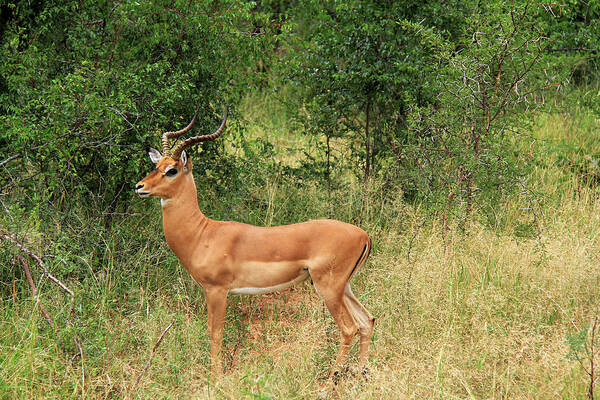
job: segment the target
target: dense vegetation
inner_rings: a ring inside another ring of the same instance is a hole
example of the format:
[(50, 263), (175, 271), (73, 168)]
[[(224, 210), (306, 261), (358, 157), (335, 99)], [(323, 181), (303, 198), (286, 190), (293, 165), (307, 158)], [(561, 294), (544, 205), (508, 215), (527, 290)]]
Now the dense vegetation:
[[(378, 319), (373, 345), (372, 374), (368, 381), (348, 376), (331, 395), (343, 398), (465, 397), (486, 398), (592, 398), (597, 375), (600, 298), (598, 195), (600, 179), (600, 99), (598, 89), (600, 2), (458, 1), (194, 1), (113, 2), (83, 1), (16, 1), (0, 3), (0, 325), (0, 398), (204, 398), (316, 398), (338, 343), (334, 323), (308, 285), (278, 294), (255, 297), (231, 297), (225, 332), (225, 377), (218, 383), (208, 381), (208, 342), (202, 290), (191, 281), (163, 240), (158, 203), (135, 198), (132, 186), (152, 168), (146, 150), (159, 147), (159, 133), (184, 126), (198, 109), (197, 133), (217, 127), (225, 103), (232, 110), (225, 136), (191, 150), (201, 209), (210, 217), (268, 226), (324, 217), (355, 223), (371, 234), (375, 245), (372, 258), (353, 284), (365, 304)], [(144, 367), (162, 330), (175, 320), (148, 370)]]

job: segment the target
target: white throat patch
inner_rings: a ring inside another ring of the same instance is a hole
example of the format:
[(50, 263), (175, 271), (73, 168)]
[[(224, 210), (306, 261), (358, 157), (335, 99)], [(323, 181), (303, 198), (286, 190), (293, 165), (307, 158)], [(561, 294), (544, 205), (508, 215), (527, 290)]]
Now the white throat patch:
[(162, 207), (163, 207), (168, 203), (169, 199), (160, 198), (160, 202)]

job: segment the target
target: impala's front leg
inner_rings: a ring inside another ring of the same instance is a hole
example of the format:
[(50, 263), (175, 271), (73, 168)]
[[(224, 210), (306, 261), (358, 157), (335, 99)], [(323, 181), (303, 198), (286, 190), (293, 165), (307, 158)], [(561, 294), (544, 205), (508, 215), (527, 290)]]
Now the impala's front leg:
[(210, 336), (211, 362), (211, 372), (214, 377), (222, 373), (221, 352), (224, 320), (226, 307), (227, 294), (228, 290), (224, 288), (211, 286), (206, 288), (205, 292), (208, 314), (208, 328)]

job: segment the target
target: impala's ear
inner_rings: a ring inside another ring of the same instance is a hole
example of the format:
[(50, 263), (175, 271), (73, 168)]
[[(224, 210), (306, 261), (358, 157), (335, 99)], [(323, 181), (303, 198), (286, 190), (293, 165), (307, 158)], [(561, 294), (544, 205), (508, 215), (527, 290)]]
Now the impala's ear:
[(182, 164), (184, 172), (187, 172), (191, 170), (191, 160), (189, 160), (187, 154), (185, 150), (183, 150), (180, 157)]
[(159, 162), (162, 157), (162, 156), (159, 151), (153, 148), (150, 148), (148, 152), (150, 158), (153, 163), (156, 164)]

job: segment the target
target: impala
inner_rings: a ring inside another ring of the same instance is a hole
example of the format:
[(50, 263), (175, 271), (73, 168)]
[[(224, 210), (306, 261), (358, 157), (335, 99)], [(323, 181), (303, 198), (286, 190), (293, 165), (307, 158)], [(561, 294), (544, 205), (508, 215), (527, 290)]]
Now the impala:
[(162, 207), (164, 235), (169, 246), (195, 281), (204, 288), (208, 314), (208, 328), (210, 336), (211, 370), (213, 375), (222, 373), (221, 360), (222, 332), (228, 294), (260, 294), (280, 290), (311, 278), (316, 291), (325, 303), (341, 332), (341, 340), (332, 375), (344, 361), (354, 336), (358, 333), (360, 337), (359, 362), (366, 373), (368, 350), (374, 326), (374, 319), (353, 294), (349, 282), (356, 270), (365, 263), (371, 249), (371, 239), (361, 228), (335, 220), (316, 220), (284, 226), (259, 227), (237, 222), (212, 220), (202, 213), (198, 205), (196, 187), (192, 172), (192, 162), (183, 149), (196, 143), (215, 139), (223, 132), (227, 118), (227, 108), (221, 126), (212, 134), (190, 137), (177, 145), (169, 155), (169, 139), (178, 137), (189, 131), (196, 120), (196, 115), (185, 129), (162, 134), (162, 153), (151, 148), (148, 155), (157, 168), (137, 184), (135, 190), (140, 197), (159, 197)]

